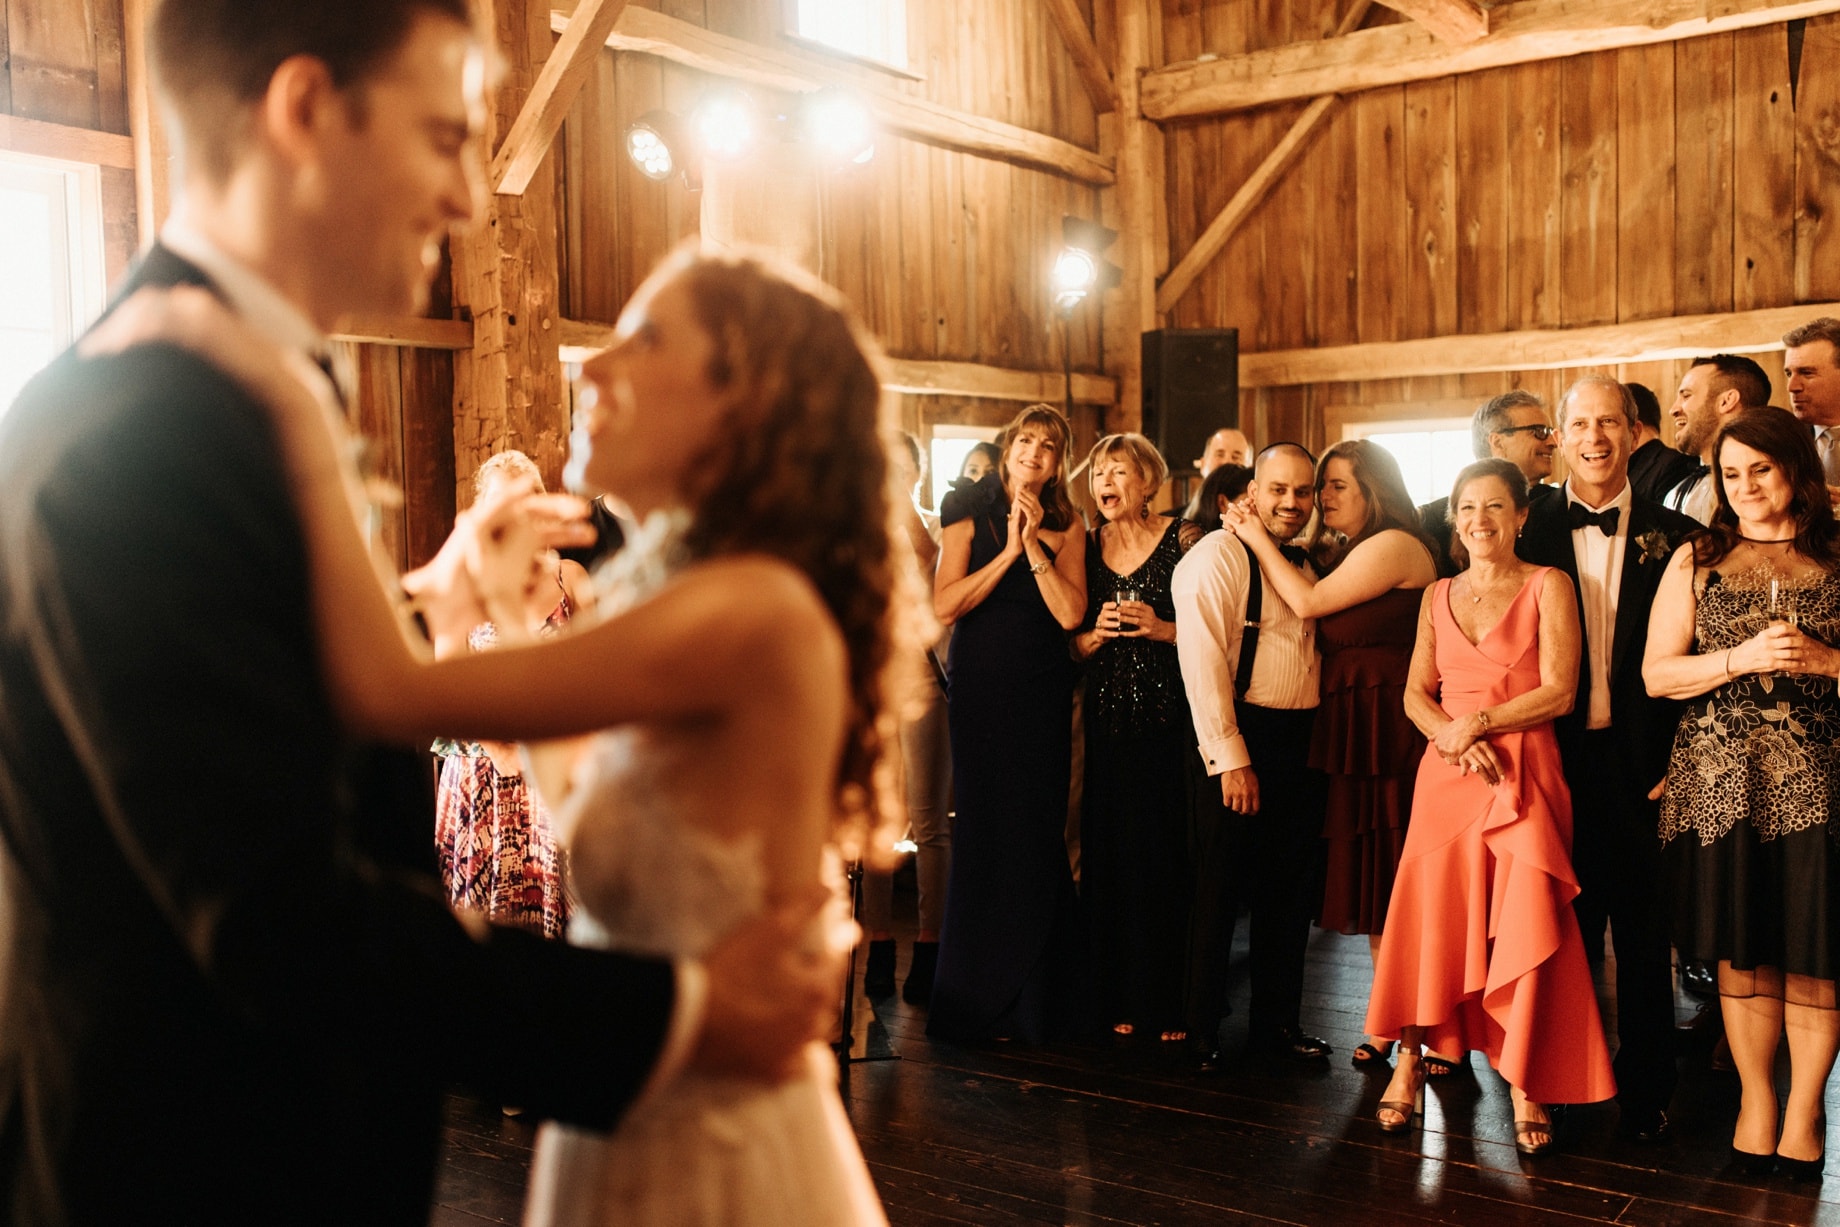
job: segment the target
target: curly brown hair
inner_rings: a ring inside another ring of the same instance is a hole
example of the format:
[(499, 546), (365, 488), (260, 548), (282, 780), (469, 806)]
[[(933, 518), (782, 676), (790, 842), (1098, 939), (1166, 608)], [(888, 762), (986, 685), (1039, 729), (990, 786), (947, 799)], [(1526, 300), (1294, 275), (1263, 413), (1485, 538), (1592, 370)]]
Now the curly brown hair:
[(850, 714), (836, 779), (837, 812), (832, 834), (847, 855), (884, 863), (891, 855), (893, 828), (903, 816), (891, 756), (899, 719), (892, 696), (912, 692), (896, 671), (919, 667), (925, 615), (919, 572), (898, 517), (904, 498), (889, 451), (899, 443), (893, 404), (881, 391), (879, 348), (838, 293), (804, 272), (764, 255), (703, 252), (687, 246), (668, 258), (660, 271), (682, 285), (713, 347), (705, 377), (726, 399), (725, 420), (692, 473), (686, 500), (693, 517), (684, 543), (693, 558), (756, 552), (785, 560), (811, 579), (842, 633), (847, 648)]

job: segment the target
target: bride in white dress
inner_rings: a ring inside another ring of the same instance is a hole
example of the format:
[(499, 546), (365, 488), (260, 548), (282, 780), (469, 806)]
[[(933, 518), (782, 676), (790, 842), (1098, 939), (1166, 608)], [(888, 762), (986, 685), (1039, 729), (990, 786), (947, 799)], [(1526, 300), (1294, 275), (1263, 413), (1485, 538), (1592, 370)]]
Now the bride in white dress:
[[(893, 610), (920, 600), (895, 524), (887, 445), (892, 433), (868, 341), (834, 292), (794, 271), (681, 249), (643, 285), (621, 316), (611, 348), (586, 364), (569, 477), (576, 488), (613, 495), (644, 523), (619, 566), (611, 616), (559, 638), (435, 663), (408, 649), (353, 526), (364, 499), (339, 445), (340, 426), (276, 374), (278, 355), (242, 360), (239, 375), (275, 401), (308, 540), (329, 687), (354, 726), (411, 741), (438, 727), (506, 741), (605, 727), (563, 773), (537, 772), (570, 850), (581, 915), (571, 941), (694, 960), (747, 920), (773, 911), (809, 916), (839, 847), (856, 852), (894, 810), (886, 755), (896, 727), (890, 662), (915, 656)], [(645, 1224), (873, 1227), (886, 1221), (838, 1095), (835, 1060), (821, 1044), (807, 1044), (779, 1084), (711, 1072), (707, 1031), (690, 1069), (651, 1089), (609, 1136), (546, 1124), (539, 1142), (526, 1221), (534, 1225)], [(541, 528), (503, 497), (462, 514), (459, 530), (414, 584), (431, 631), (456, 634), (483, 620), (519, 627)], [(202, 348), (231, 367), (260, 344), (213, 308), (177, 296), (151, 335)], [(810, 923), (781, 926), (784, 943), (818, 950), (852, 927), (831, 907)], [(761, 1027), (785, 1026), (762, 1008)]]

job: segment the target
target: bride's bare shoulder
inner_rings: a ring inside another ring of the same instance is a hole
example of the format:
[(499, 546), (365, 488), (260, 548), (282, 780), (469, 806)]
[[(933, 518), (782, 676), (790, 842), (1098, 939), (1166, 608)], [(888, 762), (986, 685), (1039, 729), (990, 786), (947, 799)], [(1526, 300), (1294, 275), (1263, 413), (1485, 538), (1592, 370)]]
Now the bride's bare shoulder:
[(776, 654), (788, 650), (809, 666), (816, 654), (830, 652), (843, 657), (842, 635), (817, 587), (802, 571), (784, 560), (766, 554), (746, 554), (707, 560), (685, 570), (672, 585), (673, 595), (725, 628), (733, 643), (744, 650)]

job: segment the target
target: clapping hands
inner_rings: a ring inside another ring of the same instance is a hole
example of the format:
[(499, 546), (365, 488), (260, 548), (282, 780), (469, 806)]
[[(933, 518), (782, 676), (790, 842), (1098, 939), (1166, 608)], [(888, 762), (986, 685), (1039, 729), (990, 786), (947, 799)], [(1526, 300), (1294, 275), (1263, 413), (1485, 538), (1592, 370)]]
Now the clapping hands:
[(433, 561), (403, 577), (403, 590), (415, 599), (433, 634), (461, 633), (482, 621), (494, 621), (504, 628), (521, 625), (526, 598), (551, 573), (554, 549), (592, 543), (594, 531), (587, 521), (587, 503), (570, 495), (539, 494), (531, 481), (502, 482), (457, 516), (454, 529)]

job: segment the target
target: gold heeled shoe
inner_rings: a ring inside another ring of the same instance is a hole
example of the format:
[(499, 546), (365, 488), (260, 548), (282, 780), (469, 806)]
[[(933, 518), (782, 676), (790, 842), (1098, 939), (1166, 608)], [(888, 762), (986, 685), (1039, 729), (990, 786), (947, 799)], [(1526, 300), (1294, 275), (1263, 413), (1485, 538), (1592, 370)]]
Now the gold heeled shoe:
[[(1391, 1121), (1375, 1117), (1382, 1132), (1390, 1134), (1404, 1133), (1421, 1124), (1423, 1119), (1424, 1111), (1426, 1072), (1421, 1057), (1415, 1057), (1411, 1063), (1411, 1083), (1414, 1089), (1412, 1100), (1381, 1100), (1378, 1105), (1378, 1112), (1392, 1112), (1400, 1118)], [(1402, 1066), (1405, 1062), (1405, 1055), (1402, 1049), (1398, 1060)]]

